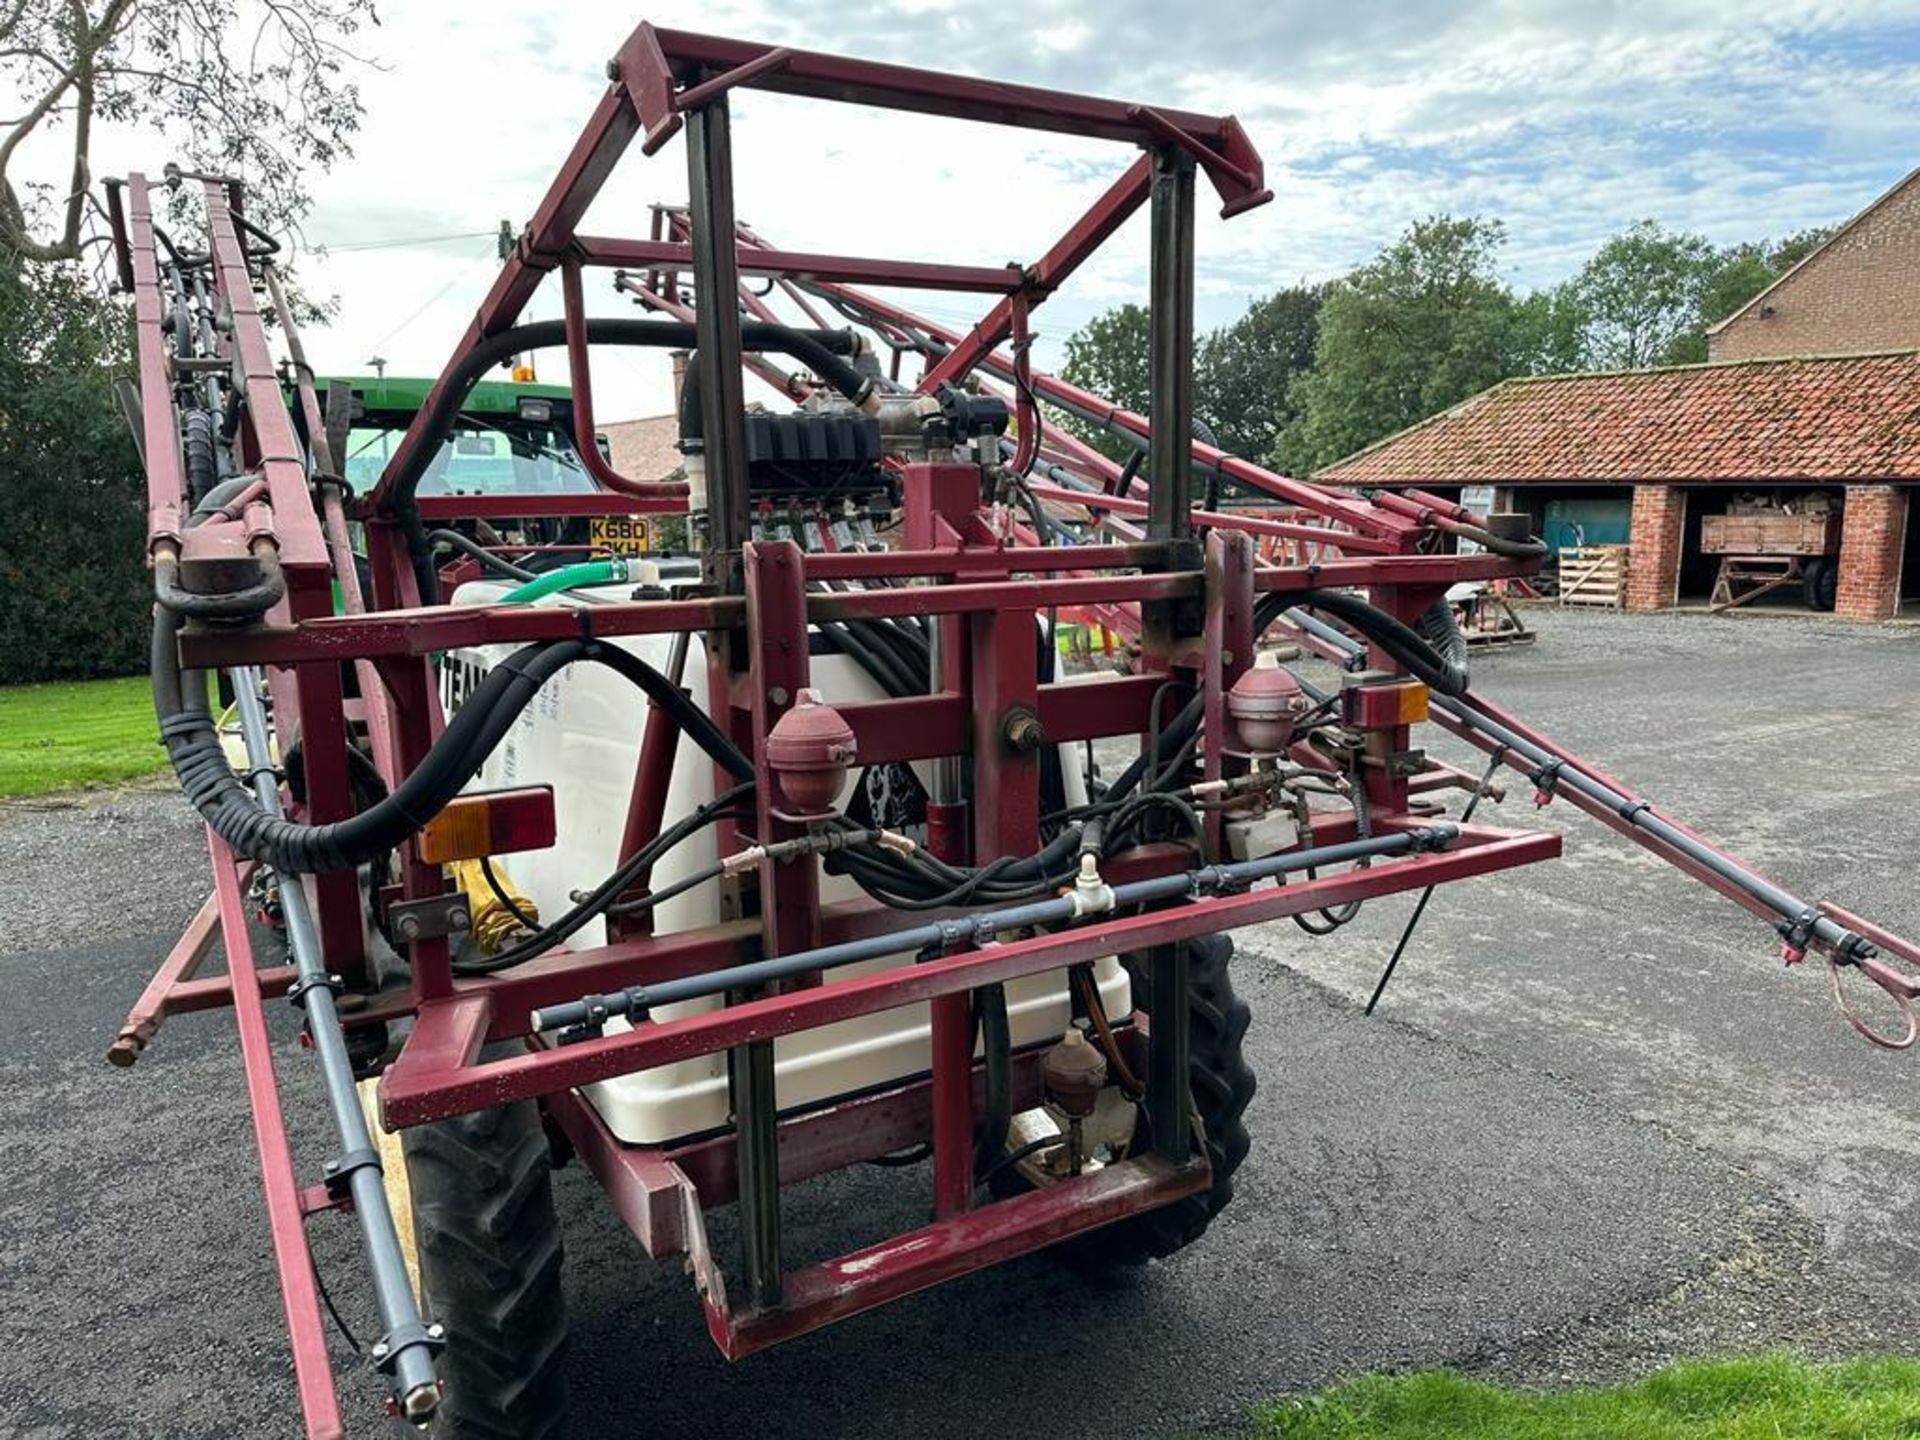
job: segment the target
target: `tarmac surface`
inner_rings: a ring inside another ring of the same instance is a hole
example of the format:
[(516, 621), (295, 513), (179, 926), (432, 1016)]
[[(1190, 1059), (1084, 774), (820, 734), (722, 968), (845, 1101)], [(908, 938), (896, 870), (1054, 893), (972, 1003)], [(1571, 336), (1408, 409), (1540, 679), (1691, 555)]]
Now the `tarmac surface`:
[[(1487, 821), (1566, 830), (1566, 859), (1440, 890), (1375, 1018), (1359, 1012), (1413, 898), (1382, 900), (1333, 938), (1314, 941), (1288, 924), (1243, 933), (1235, 980), (1256, 1011), (1249, 1049), (1261, 1082), (1238, 1200), (1199, 1245), (1167, 1262), (1094, 1284), (1039, 1256), (965, 1279), (730, 1367), (711, 1347), (688, 1278), (645, 1259), (577, 1165), (554, 1179), (567, 1237), (578, 1435), (958, 1436), (1031, 1430), (1108, 1439), (1234, 1427), (1250, 1402), (1373, 1368), (1447, 1364), (1515, 1380), (1598, 1379), (1639, 1372), (1671, 1356), (1793, 1345), (1820, 1354), (1908, 1346), (1920, 1316), (1920, 1242), (1910, 1221), (1920, 1177), (1919, 1055), (1872, 1051), (1832, 1014), (1823, 967), (1784, 972), (1767, 928), (1562, 804), (1535, 813), (1521, 786)], [(93, 1436), (280, 1437), (299, 1433), (237, 1056), (224, 1016), (176, 1019), (131, 1073), (101, 1059), (125, 1009), (205, 889), (198, 828), (175, 792), (137, 790), (0, 807), (0, 1174), (0, 1440)], [(1477, 662), (1476, 686), (1810, 899), (1832, 897), (1909, 935), (1919, 933), (1920, 632), (1784, 619), (1531, 614), (1542, 642)], [(918, 1172), (868, 1170), (802, 1185), (787, 1203), (791, 1260), (826, 1256), (923, 1219)], [(278, 1005), (279, 1060), (298, 1152), (314, 1167), (330, 1150), (315, 1072)], [(375, 1330), (348, 1219), (314, 1221), (320, 1271), (362, 1340)], [(341, 1343), (342, 1398), (356, 1435), (381, 1435), (376, 1386)], [(1466, 764), (1470, 752), (1435, 732), (1434, 749)], [(730, 1216), (720, 1215), (713, 1241), (732, 1255)]]

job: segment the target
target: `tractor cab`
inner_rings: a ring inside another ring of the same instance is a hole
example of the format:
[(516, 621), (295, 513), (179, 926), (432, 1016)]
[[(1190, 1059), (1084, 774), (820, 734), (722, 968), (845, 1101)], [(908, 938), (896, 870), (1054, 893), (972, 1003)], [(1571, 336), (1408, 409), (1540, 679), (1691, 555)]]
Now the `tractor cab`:
[[(567, 386), (516, 380), (481, 381), (472, 387), (453, 426), (427, 464), (417, 489), (419, 496), (478, 500), (483, 517), (448, 518), (438, 523), (481, 543), (521, 546), (519, 564), (539, 572), (594, 553), (640, 553), (650, 549), (651, 527), (623, 513), (612, 495), (604, 515), (578, 498), (610, 494), (585, 465), (575, 440), (573, 404)], [(323, 395), (330, 384), (345, 384), (352, 394), (351, 422), (338, 467), (356, 495), (374, 488), (432, 390), (431, 377), (343, 376), (316, 380)], [(477, 573), (471, 562), (444, 553), (448, 590)], [(600, 459), (610, 457), (605, 436), (595, 436)], [(526, 514), (514, 509), (515, 500), (529, 501)], [(555, 504), (556, 497), (573, 497), (574, 503)]]
[[(534, 496), (595, 493), (601, 489), (584, 467), (573, 440), (571, 400), (566, 386), (487, 380), (475, 385), (452, 429), (430, 462), (417, 490), (421, 495)], [(431, 378), (338, 377), (353, 390), (353, 420), (340, 470), (358, 494), (374, 486), (431, 389)]]

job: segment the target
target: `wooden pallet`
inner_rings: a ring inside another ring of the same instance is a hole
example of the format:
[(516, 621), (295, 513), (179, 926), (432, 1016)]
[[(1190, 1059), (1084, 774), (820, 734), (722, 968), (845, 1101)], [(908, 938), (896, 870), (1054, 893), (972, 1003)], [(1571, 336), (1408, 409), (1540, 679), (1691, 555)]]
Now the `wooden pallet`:
[(1559, 604), (1620, 609), (1625, 604), (1628, 563), (1628, 547), (1623, 545), (1564, 547), (1559, 552)]
[(1507, 597), (1494, 588), (1490, 587), (1473, 596), (1453, 603), (1457, 623), (1470, 650), (1488, 649), (1531, 644), (1537, 639), (1537, 633), (1528, 628)]

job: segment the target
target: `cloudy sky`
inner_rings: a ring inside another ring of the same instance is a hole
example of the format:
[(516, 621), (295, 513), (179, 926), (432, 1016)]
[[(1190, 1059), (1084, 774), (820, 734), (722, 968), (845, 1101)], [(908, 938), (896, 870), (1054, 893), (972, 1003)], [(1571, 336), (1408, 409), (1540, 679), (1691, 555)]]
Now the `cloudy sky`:
[[(1561, 279), (1609, 232), (1649, 215), (1727, 243), (1844, 219), (1920, 162), (1920, 0), (1455, 0), (1234, 0), (1206, 7), (1158, 0), (802, 0), (573, 6), (388, 0), (364, 47), (380, 67), (362, 79), (367, 114), (354, 157), (319, 179), (307, 241), (334, 247), (302, 262), (311, 289), (341, 298), (338, 321), (309, 340), (323, 369), (358, 371), (377, 353), (394, 373), (438, 370), (493, 273), (491, 232), (502, 218), (523, 222), (604, 86), (604, 64), (641, 14), (655, 23), (1239, 115), (1264, 155), (1275, 203), (1226, 223), (1204, 206), (1198, 239), (1201, 324), (1228, 321), (1250, 297), (1294, 280), (1326, 278), (1367, 257), (1416, 217), (1442, 210), (1504, 218), (1511, 280), (1523, 287)], [(1122, 147), (749, 94), (734, 101), (739, 216), (785, 247), (992, 264), (1036, 255), (1128, 162)], [(1037, 315), (1045, 360), (1089, 314), (1142, 293), (1146, 240), (1142, 215)], [(588, 219), (590, 231), (644, 233), (647, 204), (685, 198), (684, 153), (677, 143), (650, 160), (633, 150)], [(616, 353), (596, 362), (606, 420), (665, 409), (667, 381), (659, 358)], [(161, 163), (152, 142), (113, 135), (100, 166)], [(962, 320), (968, 300), (946, 295), (919, 307), (941, 319)], [(597, 313), (631, 313), (605, 288), (588, 303)], [(558, 316), (557, 294), (542, 292), (532, 317)], [(559, 352), (548, 353), (542, 378), (563, 378)]]

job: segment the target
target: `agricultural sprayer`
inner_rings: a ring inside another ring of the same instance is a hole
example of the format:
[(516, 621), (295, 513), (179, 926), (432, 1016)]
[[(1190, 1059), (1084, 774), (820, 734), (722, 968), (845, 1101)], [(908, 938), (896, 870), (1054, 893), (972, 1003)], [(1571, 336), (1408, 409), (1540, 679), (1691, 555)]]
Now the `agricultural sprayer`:
[[(1247, 1009), (1231, 983), (1231, 931), (1284, 917), (1325, 935), (1367, 901), (1555, 858), (1560, 837), (1475, 818), (1504, 764), (1770, 923), (1792, 961), (1812, 952), (1884, 989), (1913, 1037), (1913, 946), (1840, 909), (1799, 900), (1472, 691), (1444, 595), (1454, 584), (1534, 573), (1545, 553), (1520, 522), (1421, 491), (1349, 491), (1286, 478), (1217, 448), (1192, 420), (1193, 227), (1202, 179), (1230, 217), (1268, 201), (1260, 157), (1236, 120), (640, 26), (608, 68), (612, 81), (445, 368), (368, 471), (350, 385), (314, 381), (275, 258), (237, 180), (174, 170), (108, 187), (119, 272), (137, 315), (137, 428), (149, 483), (154, 693), (162, 740), (206, 828), (214, 890), (136, 1006), (111, 1056), (131, 1065), (169, 1013), (232, 1008), (307, 1433), (343, 1433), (304, 1222), (330, 1208), (355, 1216), (383, 1331), (369, 1349), (396, 1417), (456, 1435), (549, 1435), (564, 1424), (562, 1253), (546, 1175), (558, 1158), (586, 1166), (649, 1255), (686, 1257), (715, 1342), (736, 1357), (1043, 1246), (1091, 1268), (1171, 1256), (1207, 1230), (1248, 1151)], [(728, 102), (742, 88), (1105, 140), (1135, 155), (1087, 213), (1031, 265), (981, 266), (787, 252), (735, 221)], [(1149, 225), (1150, 413), (1138, 415), (1032, 368), (1031, 312), (1144, 206)], [(596, 444), (590, 353), (611, 346), (687, 352), (678, 416), (682, 479), (622, 476)], [(870, 1161), (928, 1192), (925, 1225), (818, 1264), (783, 1259), (783, 1189)], [(629, 147), (653, 155), (681, 137), (690, 203), (656, 210), (647, 239), (581, 234), (584, 213)], [(295, 1159), (284, 1122), (265, 1005), (298, 1005), (338, 1139), (323, 1165)], [(593, 482), (468, 491), (444, 479), (461, 454), (553, 459)], [(508, 358), (563, 347), (569, 388), (481, 407), (474, 386)], [(626, 558), (560, 534), (582, 516), (683, 531), (681, 554)], [(1062, 616), (1123, 638), (1116, 664), (1067, 666), (1053, 640)], [(954, 330), (874, 291), (989, 296), (978, 324)], [(1488, 752), (1484, 774), (1444, 765), (1416, 742), (1430, 721)], [(597, 274), (640, 304), (631, 318), (589, 318), (582, 293)], [(706, 1217), (736, 1206), (740, 1254), (715, 1254)], [(531, 296), (556, 285), (565, 319), (524, 322)], [(193, 242), (155, 223), (162, 200), (196, 218)], [(277, 928), (285, 959), (256, 955), (256, 911)], [(1118, 463), (1083, 438), (1097, 428), (1126, 442)], [(775, 404), (748, 407), (748, 377), (771, 386)], [(226, 973), (197, 973), (217, 938)]]

